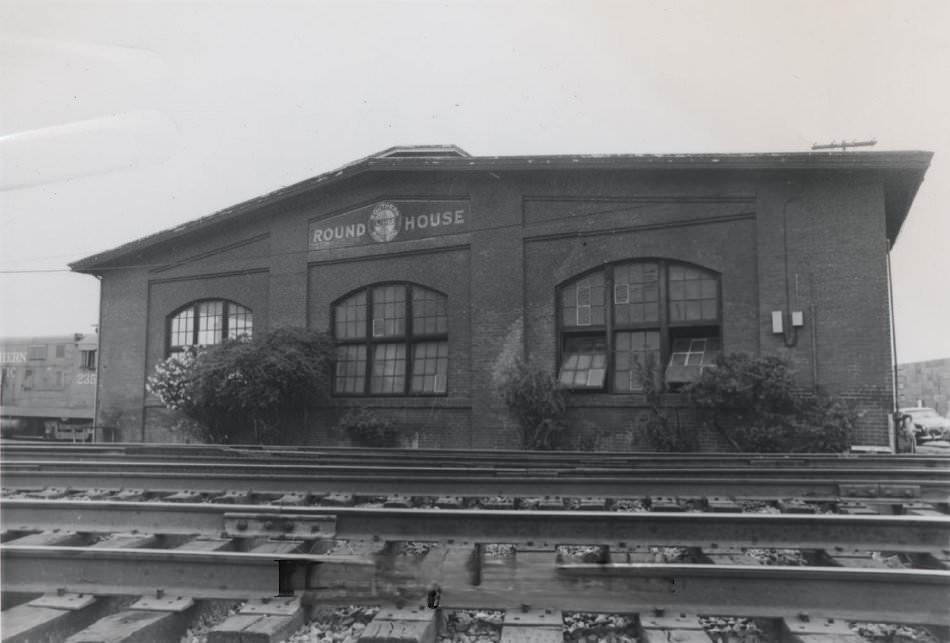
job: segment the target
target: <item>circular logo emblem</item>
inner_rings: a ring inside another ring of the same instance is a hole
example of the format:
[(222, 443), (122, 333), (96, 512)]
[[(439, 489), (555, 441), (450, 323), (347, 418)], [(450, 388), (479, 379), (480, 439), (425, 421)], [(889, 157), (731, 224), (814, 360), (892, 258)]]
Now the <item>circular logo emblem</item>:
[(371, 237), (378, 242), (388, 242), (394, 239), (398, 235), (401, 223), (401, 215), (396, 205), (388, 202), (382, 202), (374, 208), (369, 218), (369, 232)]

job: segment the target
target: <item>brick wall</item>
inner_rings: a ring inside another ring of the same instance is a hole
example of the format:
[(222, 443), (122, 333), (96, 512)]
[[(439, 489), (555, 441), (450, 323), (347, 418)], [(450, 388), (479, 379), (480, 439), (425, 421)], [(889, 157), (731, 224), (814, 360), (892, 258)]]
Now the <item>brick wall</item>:
[[(880, 184), (869, 180), (833, 180), (817, 177), (802, 177), (797, 180), (762, 184), (756, 206), (759, 237), (759, 301), (762, 352), (780, 355), (791, 361), (802, 384), (816, 384), (834, 394), (848, 397), (856, 406), (859, 413), (857, 444), (888, 445), (887, 414), (892, 405), (889, 311), (887, 294), (884, 201)], [(770, 313), (775, 310), (804, 312), (805, 324), (786, 345), (786, 338), (772, 333)]]
[(113, 427), (117, 430), (116, 440), (137, 441), (146, 439), (143, 429), (144, 386), (147, 326), (147, 283), (140, 271), (113, 271), (104, 276), (101, 282), (100, 325), (97, 422), (100, 426)]
[[(722, 337), (726, 351), (782, 355), (793, 361), (803, 386), (818, 384), (855, 402), (862, 413), (858, 443), (887, 445), (886, 418), (891, 396), (883, 199), (880, 181), (872, 176), (824, 178), (803, 173), (774, 179), (751, 173), (673, 172), (572, 172), (444, 173), (424, 171), (401, 174), (364, 174), (326, 190), (304, 193), (236, 221), (143, 253), (133, 261), (155, 267), (110, 271), (103, 276), (100, 422), (121, 427), (123, 439), (168, 439), (167, 416), (145, 406), (144, 379), (151, 366), (164, 355), (166, 317), (183, 303), (205, 297), (232, 299), (254, 309), (255, 333), (285, 324), (328, 330), (331, 303), (353, 290), (382, 281), (409, 281), (448, 295), (450, 357), (449, 390), (446, 398), (370, 398), (364, 402), (390, 417), (420, 446), (513, 447), (518, 435), (496, 389), (501, 371), (520, 355), (556, 373), (557, 333), (555, 291), (562, 282), (603, 263), (653, 257), (689, 262), (720, 274), (723, 310)], [(378, 199), (466, 198), (471, 214), (467, 229), (459, 234), (328, 251), (307, 251), (308, 223)], [(571, 413), (581, 432), (595, 426), (605, 432), (604, 440), (617, 448), (646, 448), (636, 420), (643, 404), (632, 395), (573, 396)], [(312, 409), (304, 440), (334, 440), (331, 430), (342, 409), (357, 402), (338, 399), (336, 407)], [(805, 326), (786, 338), (771, 333), (771, 311), (803, 311)], [(719, 437), (702, 435), (707, 448), (724, 448)]]

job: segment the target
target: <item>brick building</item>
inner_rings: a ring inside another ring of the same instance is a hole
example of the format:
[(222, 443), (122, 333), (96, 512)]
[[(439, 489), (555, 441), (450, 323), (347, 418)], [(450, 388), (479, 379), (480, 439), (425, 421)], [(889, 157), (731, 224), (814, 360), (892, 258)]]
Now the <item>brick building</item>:
[[(101, 347), (98, 422), (118, 427), (125, 440), (174, 440), (173, 417), (145, 392), (145, 378), (157, 362), (182, 346), (282, 326), (302, 326), (331, 331), (341, 345), (332, 404), (310, 413), (309, 440), (321, 442), (343, 408), (370, 406), (403, 427), (407, 443), (436, 447), (497, 447), (514, 445), (513, 425), (496, 390), (497, 376), (517, 355), (543, 367), (570, 386), (574, 431), (598, 434), (604, 447), (647, 449), (638, 428), (644, 406), (635, 364), (652, 359), (661, 366), (672, 408), (683, 403), (674, 391), (720, 351), (783, 355), (792, 361), (803, 385), (817, 384), (853, 400), (861, 410), (859, 443), (885, 445), (893, 393), (886, 254), (896, 238), (931, 159), (927, 152), (849, 152), (723, 155), (474, 157), (453, 146), (394, 148), (317, 177), (74, 263), (72, 270), (101, 276)], [(708, 448), (717, 447), (717, 436), (703, 436)]]

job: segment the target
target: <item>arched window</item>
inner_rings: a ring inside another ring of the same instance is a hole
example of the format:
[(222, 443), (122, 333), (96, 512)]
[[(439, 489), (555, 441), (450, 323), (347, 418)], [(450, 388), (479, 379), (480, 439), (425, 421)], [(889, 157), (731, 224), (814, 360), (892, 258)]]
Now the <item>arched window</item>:
[(721, 352), (721, 310), (718, 274), (686, 264), (662, 260), (648, 260), (612, 264), (570, 280), (559, 287), (559, 381), (569, 389), (618, 392), (642, 392), (644, 379), (652, 372), (657, 385), (664, 381), (668, 387), (675, 388), (698, 377), (703, 367), (710, 365)]
[(447, 392), (448, 353), (448, 330), (447, 297), (436, 291), (409, 283), (391, 283), (371, 286), (350, 294), (333, 305), (333, 332), (338, 345), (338, 355), (333, 392), (343, 395), (443, 395)]
[(251, 336), (253, 329), (253, 315), (250, 309), (230, 301), (229, 300), (202, 300), (191, 303), (175, 312), (168, 320), (168, 352), (173, 353), (182, 351), (190, 347), (217, 344), (225, 340)]

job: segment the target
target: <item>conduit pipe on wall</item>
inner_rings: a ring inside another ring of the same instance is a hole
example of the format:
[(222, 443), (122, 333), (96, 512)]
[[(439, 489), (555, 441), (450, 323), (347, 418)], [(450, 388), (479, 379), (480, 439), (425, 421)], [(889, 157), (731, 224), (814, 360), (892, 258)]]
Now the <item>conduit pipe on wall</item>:
[[(813, 385), (816, 390), (819, 386), (818, 373), (817, 331), (816, 307), (813, 301), (809, 305), (809, 316), (811, 323), (810, 331), (811, 345), (811, 353)], [(814, 296), (812, 291), (812, 298)]]
[(783, 230), (782, 228), (783, 239), (784, 277), (785, 283), (786, 305), (782, 313), (783, 320), (782, 329), (783, 342), (788, 349), (797, 346), (797, 328), (792, 321), (791, 312), (791, 302), (789, 264), (788, 233), (788, 208), (791, 203), (799, 200), (798, 194), (787, 198), (783, 205)]
[(885, 245), (886, 269), (890, 328), (891, 344), (892, 372), (891, 376), (892, 382), (892, 403), (893, 411), (892, 418), (888, 423), (889, 443), (892, 451), (896, 453), (897, 441), (896, 433), (901, 422), (898, 401), (898, 367), (896, 337), (896, 330), (893, 286), (890, 254), (892, 246), (890, 239), (885, 239)]

